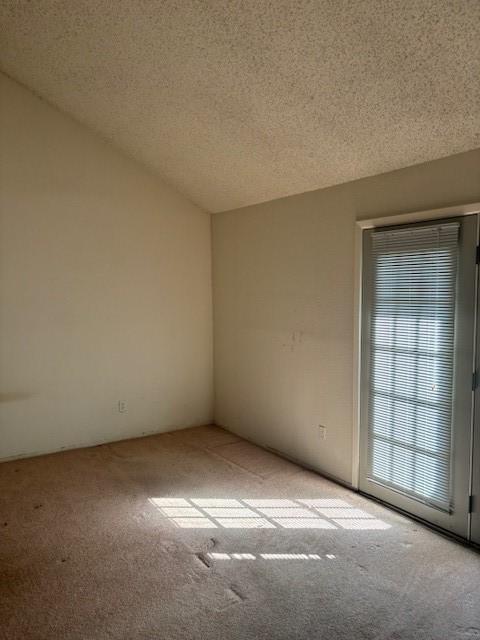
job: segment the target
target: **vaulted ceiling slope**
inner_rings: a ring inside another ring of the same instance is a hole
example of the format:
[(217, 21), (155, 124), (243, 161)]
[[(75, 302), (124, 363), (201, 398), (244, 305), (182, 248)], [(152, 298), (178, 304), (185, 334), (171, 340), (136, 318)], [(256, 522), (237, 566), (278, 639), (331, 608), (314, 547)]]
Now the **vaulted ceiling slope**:
[(104, 136), (148, 166), (206, 210), (215, 212), (331, 185), (480, 147), (480, 2), (476, 0), (111, 0), (3, 0), (1, 4), (0, 68)]

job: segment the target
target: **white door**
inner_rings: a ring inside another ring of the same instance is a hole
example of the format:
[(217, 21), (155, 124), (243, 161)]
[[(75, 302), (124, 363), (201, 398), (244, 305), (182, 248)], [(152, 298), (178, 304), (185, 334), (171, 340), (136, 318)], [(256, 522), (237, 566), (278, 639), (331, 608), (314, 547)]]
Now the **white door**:
[(477, 221), (475, 216), (364, 231), (363, 243), (361, 415), (360, 434), (360, 489), (365, 492), (442, 528), (467, 538), (469, 534), (469, 507), (472, 422), (472, 372), (475, 318), (475, 275), (476, 271)]

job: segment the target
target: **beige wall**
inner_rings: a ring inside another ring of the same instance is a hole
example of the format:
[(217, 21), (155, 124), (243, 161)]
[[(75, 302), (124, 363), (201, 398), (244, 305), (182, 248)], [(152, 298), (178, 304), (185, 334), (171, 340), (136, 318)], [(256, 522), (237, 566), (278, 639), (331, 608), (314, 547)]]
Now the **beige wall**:
[[(0, 79), (0, 432), (0, 459), (117, 439), (208, 422), (212, 416), (212, 351), (210, 217), (91, 133), (3, 75)], [(118, 400), (127, 400), (128, 413), (118, 413)]]
[[(346, 482), (352, 479), (354, 276), (354, 243), (356, 219), (443, 207), (480, 200), (480, 150), (323, 190), (303, 194), (217, 215), (213, 219), (214, 322), (215, 350), (215, 421), (254, 441), (274, 448)], [(316, 427), (320, 423), (327, 427), (327, 438), (320, 441)]]
[[(0, 77), (0, 458), (39, 453), (208, 422), (212, 416), (212, 311), (210, 249), (210, 217), (102, 140), (4, 76)], [(215, 421), (261, 444), (268, 445), (349, 483), (352, 470), (352, 424), (354, 257), (355, 219), (447, 206), (480, 200), (480, 150), (371, 178), (213, 216), (215, 320)], [(315, 429), (319, 423), (327, 426), (327, 439), (320, 440)], [(127, 413), (118, 413), (118, 400), (127, 401)]]

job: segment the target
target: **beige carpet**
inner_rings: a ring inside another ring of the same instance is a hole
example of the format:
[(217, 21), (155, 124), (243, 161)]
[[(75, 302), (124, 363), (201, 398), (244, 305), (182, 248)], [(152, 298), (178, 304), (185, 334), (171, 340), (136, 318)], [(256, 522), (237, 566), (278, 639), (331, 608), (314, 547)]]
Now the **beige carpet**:
[(0, 464), (0, 639), (5, 640), (60, 640), (281, 639), (470, 640), (480, 637), (480, 555), (397, 514), (214, 427), (199, 428), (26, 460)]

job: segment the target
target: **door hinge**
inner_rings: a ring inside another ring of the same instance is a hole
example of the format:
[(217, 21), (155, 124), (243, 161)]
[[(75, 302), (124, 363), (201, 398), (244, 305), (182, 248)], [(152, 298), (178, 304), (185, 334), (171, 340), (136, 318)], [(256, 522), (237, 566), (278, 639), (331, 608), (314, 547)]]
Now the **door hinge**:
[(472, 391), (474, 391), (477, 389), (478, 383), (478, 378), (479, 378), (478, 374), (478, 370), (476, 370), (472, 375)]
[(478, 245), (476, 249), (476, 264), (480, 264), (480, 245)]
[(470, 513), (470, 514), (474, 512), (474, 497), (473, 495), (469, 495), (468, 508), (468, 513)]

